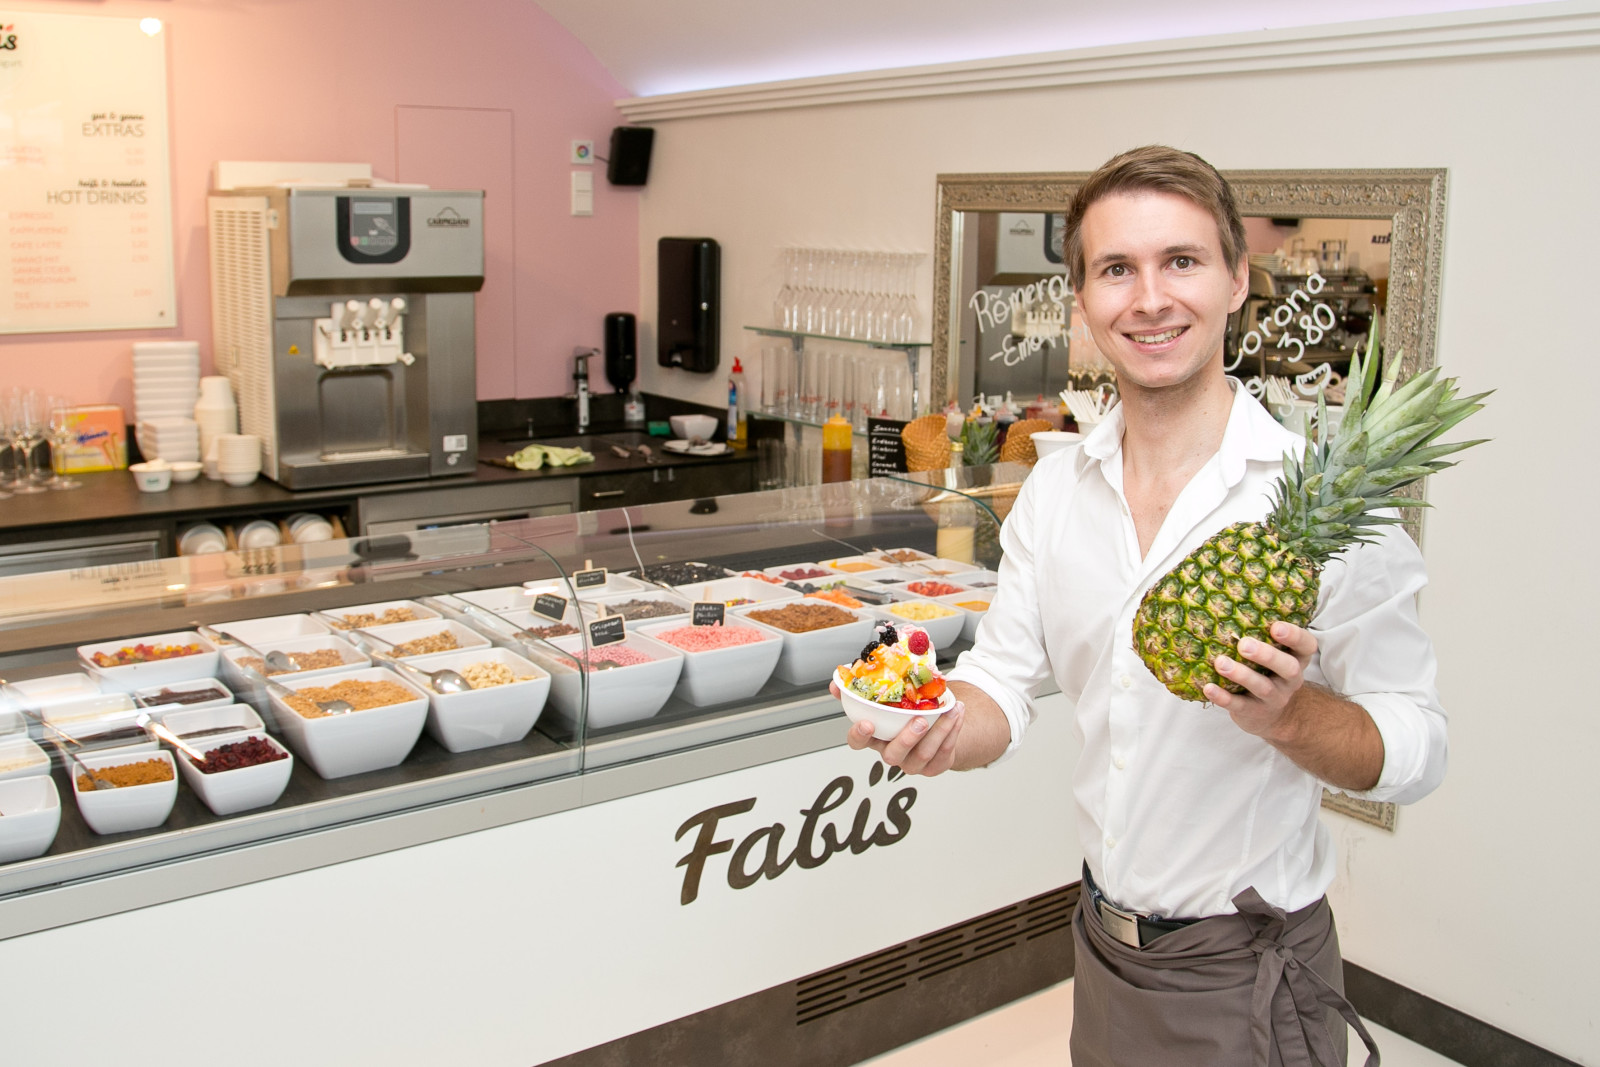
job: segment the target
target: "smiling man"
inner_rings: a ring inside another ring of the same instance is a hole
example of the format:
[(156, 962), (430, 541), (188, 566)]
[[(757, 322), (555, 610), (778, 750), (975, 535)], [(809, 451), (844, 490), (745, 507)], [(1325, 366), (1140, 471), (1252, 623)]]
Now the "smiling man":
[(1180, 700), (1144, 668), (1132, 645), (1132, 619), (1145, 589), (1217, 529), (1263, 517), (1284, 453), (1303, 445), (1223, 372), (1226, 322), (1247, 296), (1248, 269), (1243, 227), (1230, 188), (1208, 163), (1189, 153), (1156, 146), (1126, 152), (1103, 165), (1082, 186), (1067, 217), (1066, 251), (1075, 297), (1099, 348), (1116, 370), (1121, 403), (1080, 445), (1040, 461), (1003, 526), (999, 588), (973, 645), (949, 675), (960, 704), (931, 725), (919, 718), (891, 742), (874, 741), (870, 723), (853, 727), (848, 740), (915, 774), (996, 764), (1017, 749), (1034, 714), (1033, 699), (1051, 677), (1073, 704), (1082, 753), (1073, 773), (1077, 823), (1085, 854), (1084, 890), (1075, 923), (1074, 1067), (1239, 1065), (1344, 1067), (1348, 1021), (1371, 1043), (1343, 996), (1340, 951), (1325, 893), (1334, 876), (1334, 847), (1317, 814), (1323, 786), (1374, 800), (1410, 802), (1437, 787), (1446, 763), (1445, 719), (1435, 692), (1433, 648), (1417, 623), (1415, 597), (1427, 580), (1416, 545), (1394, 528), (1326, 565), (1313, 627), (1274, 626), (1274, 646), (1246, 640), (1215, 668), (1247, 690), (1238, 696), (1209, 685), (1206, 706)]

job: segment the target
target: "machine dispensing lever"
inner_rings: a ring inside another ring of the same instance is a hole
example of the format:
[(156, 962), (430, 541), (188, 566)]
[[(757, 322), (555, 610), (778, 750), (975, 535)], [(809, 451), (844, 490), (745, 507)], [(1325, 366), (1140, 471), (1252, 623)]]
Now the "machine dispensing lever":
[(329, 318), (316, 320), (313, 361), (333, 371), (342, 368), (392, 364), (396, 362), (409, 366), (414, 364), (416, 358), (404, 348), (404, 313), (408, 305), (404, 298), (396, 297), (388, 301), (375, 297), (364, 303), (354, 298), (331, 304)]

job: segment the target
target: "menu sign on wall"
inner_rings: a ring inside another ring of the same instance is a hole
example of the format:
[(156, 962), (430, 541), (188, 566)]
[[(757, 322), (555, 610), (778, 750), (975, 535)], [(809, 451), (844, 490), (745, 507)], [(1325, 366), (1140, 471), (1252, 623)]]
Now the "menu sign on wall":
[(882, 418), (868, 418), (868, 458), (869, 476), (874, 477), (907, 473), (908, 469), (905, 449), (901, 433), (907, 425), (905, 421)]
[(164, 35), (159, 21), (0, 10), (0, 226), (0, 334), (164, 327), (176, 326), (173, 262)]

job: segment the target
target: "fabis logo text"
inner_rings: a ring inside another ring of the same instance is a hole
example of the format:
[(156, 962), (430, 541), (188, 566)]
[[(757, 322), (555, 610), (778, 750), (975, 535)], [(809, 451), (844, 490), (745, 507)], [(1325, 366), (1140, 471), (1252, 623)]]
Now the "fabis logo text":
[(15, 24), (7, 24), (0, 27), (0, 50), (7, 51), (15, 51), (18, 47), (18, 39)]
[(918, 791), (909, 785), (890, 796), (881, 816), (874, 819), (874, 798), (867, 792), (884, 781), (893, 784), (904, 776), (898, 767), (885, 772), (885, 764), (875, 761), (848, 828), (829, 817), (844, 807), (855, 793), (857, 783), (849, 776), (839, 776), (824, 786), (811, 805), (798, 812), (802, 821), (787, 855), (783, 855), (787, 827), (782, 821), (759, 827), (744, 835), (736, 844), (733, 836), (719, 838), (720, 824), (752, 810), (758, 801), (753, 797), (709, 808), (690, 817), (676, 830), (675, 841), (697, 830), (689, 851), (675, 865), (684, 868), (679, 904), (688, 905), (697, 899), (709, 860), (728, 853), (725, 875), (730, 889), (747, 889), (762, 879), (775, 879), (793, 867), (808, 869), (819, 867), (837, 853), (847, 851), (857, 856), (876, 846), (886, 847), (905, 839), (911, 827), (910, 813)]

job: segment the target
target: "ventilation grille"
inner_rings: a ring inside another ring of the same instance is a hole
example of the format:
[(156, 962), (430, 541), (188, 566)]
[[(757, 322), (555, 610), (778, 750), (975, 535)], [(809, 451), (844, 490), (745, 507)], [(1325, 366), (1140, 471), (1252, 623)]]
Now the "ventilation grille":
[(209, 219), (214, 359), (219, 370), (230, 378), (239, 409), (241, 433), (255, 435), (262, 441), (262, 469), (270, 475), (276, 474), (276, 419), (272, 364), (272, 308), (268, 200), (263, 197), (228, 197), (209, 198)]
[(1065, 928), (1071, 923), (1080, 888), (1074, 884), (882, 951), (840, 967), (802, 979), (796, 983), (795, 1024), (803, 1025), (930, 979)]

